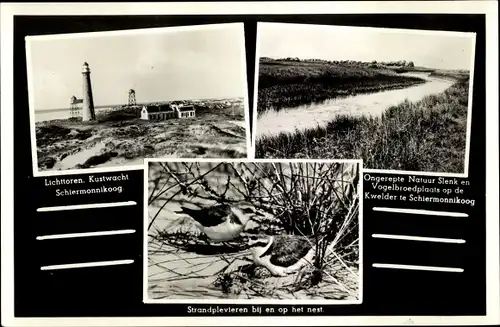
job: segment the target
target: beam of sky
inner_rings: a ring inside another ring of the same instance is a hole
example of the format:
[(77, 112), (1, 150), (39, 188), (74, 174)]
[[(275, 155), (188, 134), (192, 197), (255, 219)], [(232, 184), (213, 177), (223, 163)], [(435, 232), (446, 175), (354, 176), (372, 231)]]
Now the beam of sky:
[(35, 110), (42, 110), (68, 108), (70, 97), (74, 95), (79, 99), (82, 95), (82, 64), (87, 61), (91, 70), (91, 79), (95, 106), (127, 104), (129, 89), (135, 89), (137, 102), (148, 102), (215, 98), (244, 97), (246, 93), (246, 77), (243, 24), (221, 24), (208, 26), (192, 27), (183, 30), (164, 28), (165, 32), (123, 33), (119, 35), (104, 32), (79, 36), (59, 38), (41, 38), (33, 37), (28, 39), (30, 50), (28, 54), (30, 60), (31, 88)]
[(455, 32), (398, 30), (364, 27), (352, 27), (302, 24), (270, 23), (259, 23), (259, 56), (275, 58), (297, 57), (303, 59), (348, 60), (370, 62), (374, 60), (379, 61), (413, 61), (416, 66), (439, 69), (457, 69), (470, 70), (472, 57), (475, 34)]

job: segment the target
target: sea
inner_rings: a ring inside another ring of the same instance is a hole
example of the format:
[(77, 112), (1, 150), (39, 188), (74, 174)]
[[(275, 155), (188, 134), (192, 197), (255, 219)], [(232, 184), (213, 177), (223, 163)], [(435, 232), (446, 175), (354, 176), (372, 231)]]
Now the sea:
[[(54, 120), (68, 119), (71, 118), (70, 113), (70, 108), (61, 108), (59, 109), (53, 109), (41, 110), (35, 111), (35, 122), (38, 122)], [(98, 106), (94, 108), (96, 112), (108, 110), (122, 105), (107, 105), (105, 106)]]

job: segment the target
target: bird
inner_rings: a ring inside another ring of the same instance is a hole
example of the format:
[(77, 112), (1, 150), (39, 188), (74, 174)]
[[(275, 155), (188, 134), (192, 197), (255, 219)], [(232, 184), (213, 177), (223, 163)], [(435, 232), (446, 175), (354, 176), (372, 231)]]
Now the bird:
[(199, 230), (205, 234), (210, 241), (217, 242), (225, 242), (230, 241), (238, 237), (244, 230), (249, 221), (254, 219), (257, 216), (262, 216), (251, 203), (242, 201), (232, 204), (219, 204), (199, 209), (192, 209), (181, 205), (181, 211), (176, 211), (177, 214), (185, 214), (192, 218)]
[(250, 235), (248, 243), (254, 264), (257, 266), (262, 266), (268, 269), (271, 274), (275, 276), (284, 277), (297, 271), (306, 265), (312, 262), (315, 253), (315, 249), (311, 241), (306, 237), (294, 235), (280, 235), (276, 236), (266, 235)]

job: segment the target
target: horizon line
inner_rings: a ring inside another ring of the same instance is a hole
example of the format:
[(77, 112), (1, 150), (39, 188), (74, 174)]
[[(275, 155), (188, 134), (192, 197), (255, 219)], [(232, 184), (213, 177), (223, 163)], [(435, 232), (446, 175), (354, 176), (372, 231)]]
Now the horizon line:
[[(276, 60), (284, 60), (288, 58), (292, 59), (297, 58), (301, 61), (314, 60), (319, 60), (331, 62), (338, 61), (338, 62), (345, 61), (350, 61), (366, 63), (372, 63), (370, 62), (375, 61), (378, 63), (395, 62), (396, 60), (375, 60), (367, 61), (348, 59), (335, 59), (313, 58), (303, 58), (297, 56), (293, 57), (292, 56), (288, 57), (280, 57), (264, 56), (260, 56), (259, 61), (266, 58)], [(415, 62), (416, 61), (400, 59), (402, 60), (397, 60), (399, 61), (413, 62), (414, 63), (414, 67), (417, 67), (437, 70), (441, 69), (442, 70), (463, 70), (471, 72), (470, 68), (465, 69), (463, 68), (438, 68), (429, 66), (419, 65), (415, 64)]]
[[(145, 104), (161, 102), (172, 102), (179, 101), (210, 100), (230, 99), (243, 98), (244, 100), (245, 96), (243, 95), (241, 96), (225, 96), (209, 98), (195, 98), (185, 99), (165, 100), (161, 100), (145, 101), (137, 102), (136, 105), (140, 105)], [(121, 103), (123, 104), (112, 104), (98, 105), (94, 105), (95, 110), (96, 109), (102, 109), (121, 106), (130, 106), (126, 103)], [(50, 108), (38, 109), (34, 109), (35, 112), (46, 111), (71, 110), (70, 109), (69, 105), (68, 107)]]

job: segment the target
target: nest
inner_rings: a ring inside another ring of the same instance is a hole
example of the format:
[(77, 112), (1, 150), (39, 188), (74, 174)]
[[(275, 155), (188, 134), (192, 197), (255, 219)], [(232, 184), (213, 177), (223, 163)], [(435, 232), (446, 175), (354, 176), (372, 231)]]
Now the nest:
[(325, 274), (321, 271), (312, 266), (307, 266), (298, 272), (284, 277), (273, 277), (266, 268), (256, 266), (251, 264), (240, 267), (236, 270), (219, 274), (213, 284), (229, 297), (246, 298), (287, 299), (319, 299), (342, 300), (356, 300), (358, 291), (357, 288), (357, 281), (352, 278), (344, 269), (339, 269), (335, 272), (331, 272), (333, 278), (337, 279), (337, 283), (333, 283), (324, 278)]
[(192, 231), (169, 231), (165, 230), (159, 232), (154, 238), (160, 242), (166, 244), (179, 250), (205, 255), (224, 254), (240, 252), (248, 249), (248, 238), (244, 236), (241, 236), (231, 241), (222, 243), (211, 242), (204, 233), (196, 233)]

